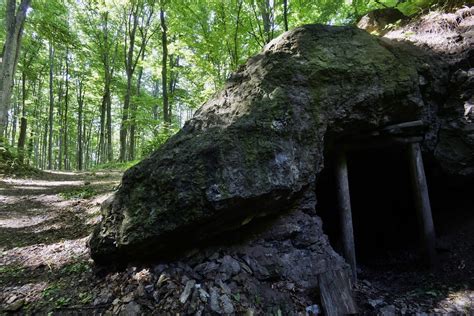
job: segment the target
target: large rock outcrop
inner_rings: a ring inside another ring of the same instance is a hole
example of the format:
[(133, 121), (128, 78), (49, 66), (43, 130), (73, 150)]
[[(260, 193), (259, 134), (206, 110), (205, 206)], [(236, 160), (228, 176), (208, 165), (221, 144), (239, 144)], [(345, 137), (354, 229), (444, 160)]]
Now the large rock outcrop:
[[(442, 109), (451, 85), (449, 79), (452, 65), (434, 53), (405, 44), (372, 36), (357, 28), (308, 25), (289, 31), (268, 44), (262, 53), (250, 59), (227, 83), (223, 90), (203, 106), (181, 131), (150, 156), (126, 172), (120, 188), (113, 198), (103, 205), (103, 217), (90, 242), (92, 258), (99, 263), (124, 262), (150, 258), (164, 258), (184, 248), (190, 248), (252, 223), (263, 217), (297, 208), (302, 197), (314, 191), (315, 183), (324, 163), (323, 154), (326, 143), (340, 137), (404, 121), (422, 120), (430, 125), (425, 146), (425, 151), (436, 152), (440, 163), (453, 172), (473, 177), (472, 165), (466, 165), (466, 160), (440, 155), (438, 132), (442, 125), (437, 113)], [(472, 139), (472, 123), (466, 122), (461, 136)], [(472, 80), (466, 69), (460, 76), (468, 85)], [(314, 226), (321, 241), (325, 238), (319, 225)], [(472, 151), (472, 142), (465, 145)]]

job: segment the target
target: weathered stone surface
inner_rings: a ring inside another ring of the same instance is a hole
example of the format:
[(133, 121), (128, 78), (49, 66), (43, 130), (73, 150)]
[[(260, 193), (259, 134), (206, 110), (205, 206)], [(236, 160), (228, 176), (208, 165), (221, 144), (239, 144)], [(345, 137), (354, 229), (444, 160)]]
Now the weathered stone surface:
[[(282, 315), (298, 315), (303, 311), (302, 306), (310, 306), (319, 303), (315, 294), (315, 289), (318, 285), (318, 275), (330, 269), (339, 270), (348, 268), (341, 257), (332, 250), (327, 239), (322, 233), (321, 220), (314, 214), (315, 198), (314, 192), (305, 194), (297, 203), (299, 208), (292, 209), (277, 217), (273, 217), (262, 222), (260, 229), (243, 229), (235, 239), (244, 241), (230, 245), (211, 246), (167, 264), (160, 264), (145, 271), (153, 271), (144, 284), (155, 284), (155, 292), (146, 294), (144, 298), (154, 301), (153, 312), (160, 314), (173, 313), (194, 314), (200, 311), (205, 315), (216, 313), (230, 314), (233, 309), (236, 314), (244, 314), (249, 310), (253, 310), (258, 315), (277, 314), (279, 309)], [(116, 295), (121, 296), (121, 302), (125, 301), (123, 291), (119, 292), (120, 288), (135, 292), (137, 287), (135, 274), (143, 274), (128, 268), (126, 272), (121, 272), (122, 278), (109, 276), (106, 283), (117, 289)], [(113, 285), (117, 281), (121, 286)]]
[(365, 30), (369, 33), (375, 33), (378, 35), (382, 35), (394, 28), (396, 23), (402, 21), (407, 18), (402, 12), (395, 8), (383, 8), (381, 9), (373, 10), (365, 15), (358, 21), (357, 26), (358, 27)]
[(420, 119), (430, 120), (432, 115), (430, 111), (439, 95), (439, 87), (444, 87), (448, 74), (447, 68), (436, 58), (418, 49), (372, 36), (361, 30), (349, 27), (337, 27), (309, 25), (290, 31), (268, 44), (262, 53), (250, 59), (245, 66), (230, 79), (223, 90), (203, 106), (181, 131), (148, 158), (126, 172), (121, 187), (113, 199), (103, 205), (103, 219), (90, 241), (92, 257), (99, 263), (136, 260), (145, 257), (161, 257), (183, 246), (188, 247), (239, 227), (261, 217), (282, 212), (291, 208), (304, 192), (313, 190), (317, 175), (322, 169), (325, 140), (399, 122)]

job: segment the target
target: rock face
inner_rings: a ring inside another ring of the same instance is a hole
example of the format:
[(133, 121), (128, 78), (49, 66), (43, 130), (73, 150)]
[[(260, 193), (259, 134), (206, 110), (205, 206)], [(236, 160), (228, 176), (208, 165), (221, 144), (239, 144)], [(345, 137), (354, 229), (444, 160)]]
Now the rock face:
[[(340, 137), (404, 121), (422, 120), (430, 125), (424, 151), (431, 152), (438, 151), (439, 162), (454, 172), (472, 176), (472, 156), (467, 160), (443, 156), (439, 151), (438, 130), (444, 124), (436, 112), (442, 107), (449, 89), (450, 65), (438, 56), (410, 45), (375, 37), (357, 28), (308, 25), (289, 31), (268, 44), (262, 53), (250, 59), (228, 82), (223, 90), (203, 106), (181, 131), (150, 156), (126, 172), (120, 188), (114, 197), (102, 206), (103, 220), (94, 232), (90, 245), (92, 257), (98, 263), (126, 262), (150, 258), (164, 258), (184, 248), (191, 248), (222, 236), (226, 239), (247, 227), (261, 228), (260, 219), (294, 210), (293, 214), (314, 214), (315, 201), (301, 213), (303, 197), (314, 195), (315, 182), (324, 165), (324, 146)], [(313, 222), (308, 218), (312, 230), (311, 244), (322, 244), (319, 252), (313, 252), (315, 262), (328, 258), (337, 263), (332, 268), (344, 268), (343, 264), (332, 251), (318, 221)], [(472, 139), (472, 123), (466, 123), (459, 135)], [(289, 265), (305, 264), (302, 256), (278, 260), (290, 260)], [(289, 277), (295, 271), (285, 271), (272, 261), (279, 275)], [(294, 225), (294, 234), (298, 235), (299, 225)], [(293, 240), (287, 235), (280, 240)], [(465, 145), (472, 151), (472, 142)], [(327, 267), (314, 270), (322, 273)], [(253, 242), (265, 240), (258, 236)], [(303, 248), (305, 236), (300, 236)]]
[(397, 9), (393, 8), (384, 8), (371, 11), (365, 15), (358, 21), (357, 26), (358, 27), (365, 30), (370, 33), (376, 33), (379, 35), (383, 35), (389, 31), (388, 27), (392, 26), (398, 22), (403, 20), (407, 18), (404, 14)]

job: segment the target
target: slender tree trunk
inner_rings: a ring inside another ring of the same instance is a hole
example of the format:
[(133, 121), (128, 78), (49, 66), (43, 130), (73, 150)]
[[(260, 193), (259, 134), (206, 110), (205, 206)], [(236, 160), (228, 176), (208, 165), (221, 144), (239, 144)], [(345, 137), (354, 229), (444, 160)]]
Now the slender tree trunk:
[(59, 67), (59, 72), (57, 76), (59, 82), (58, 93), (58, 98), (57, 102), (58, 112), (59, 130), (59, 134), (57, 138), (57, 142), (58, 154), (57, 161), (54, 161), (58, 164), (57, 169), (62, 171), (63, 153), (63, 148), (64, 126), (64, 116), (62, 99), (63, 95), (63, 78), (64, 74), (62, 66), (62, 62)]
[(113, 154), (112, 133), (112, 126), (111, 103), (110, 88), (108, 92), (107, 105), (107, 154), (108, 160), (109, 162), (113, 160)]
[(129, 109), (131, 89), (131, 80), (132, 80), (131, 76), (132, 75), (127, 72), (127, 87), (126, 92), (123, 109), (122, 116), (122, 121), (120, 131), (120, 158), (119, 158), (122, 162), (126, 161), (127, 136), (127, 134), (128, 128), (127, 128), (129, 116)]
[(43, 139), (42, 150), (42, 165), (41, 169), (46, 169), (47, 167), (47, 151), (48, 145), (47, 147), (48, 141), (48, 127), (47, 120), (44, 125)]
[(24, 70), (22, 73), (22, 114), (20, 128), (20, 133), (18, 143), (18, 147), (19, 159), (23, 164), (24, 156), (24, 147), (26, 140), (27, 126), (27, 122), (25, 110), (26, 96), (26, 74)]
[(16, 0), (7, 0), (6, 7), (5, 25), (6, 33), (5, 43), (2, 52), (2, 61), (0, 64), (0, 139), (5, 136), (8, 119), (8, 113), (10, 105), (13, 81), (19, 54), (24, 23), (27, 11), (30, 4), (31, 0), (22, 0), (17, 10), (16, 9)]
[(68, 57), (69, 53), (69, 48), (67, 48), (66, 51), (66, 66), (65, 89), (65, 94), (64, 117), (64, 133), (63, 137), (64, 155), (64, 167), (65, 169), (69, 169), (68, 164), (69, 166), (68, 140), (68, 127), (69, 93), (69, 61)]
[(232, 66), (234, 70), (238, 68), (240, 61), (239, 51), (238, 38), (240, 22), (241, 17), (240, 19), (243, 4), (243, 0), (238, 0), (238, 6), (236, 19), (234, 37), (234, 47), (232, 62)]
[[(179, 66), (179, 61), (180, 59), (178, 55), (175, 59), (173, 55), (170, 55), (170, 60), (169, 64), (170, 68), (169, 73), (169, 86), (168, 95), (170, 95), (172, 100), (177, 86), (178, 80), (178, 73), (177, 69)], [(170, 120), (171, 123), (172, 119), (172, 102), (169, 102), (168, 107), (168, 116)]]
[[(104, 91), (104, 93), (101, 104), (100, 111), (100, 124), (99, 141), (98, 152), (99, 160), (101, 163), (105, 163), (106, 158), (105, 149), (106, 149), (105, 144), (105, 127), (106, 123), (107, 101), (107, 91)], [(105, 78), (106, 82), (109, 79)], [(106, 77), (108, 76), (106, 73)]]
[[(110, 89), (112, 82), (114, 74), (115, 66), (115, 61), (118, 54), (118, 40), (115, 45), (114, 51), (111, 63), (109, 63), (110, 67), (109, 74), (109, 80), (106, 91), (106, 107), (107, 123), (106, 121), (107, 129), (107, 159), (109, 162), (113, 160), (113, 147), (112, 138), (113, 134), (112, 125), (112, 121), (111, 98), (111, 89)], [(117, 38), (117, 36), (114, 37)]]
[(11, 128), (11, 144), (12, 148), (15, 144), (16, 138), (17, 123), (19, 111), (18, 97), (20, 93), (19, 92), (19, 82), (16, 86), (16, 90), (17, 90), (16, 94), (14, 95), (13, 110), (13, 114)]
[(99, 161), (104, 164), (106, 160), (106, 142), (105, 138), (106, 126), (106, 116), (108, 99), (109, 95), (110, 75), (110, 58), (109, 54), (110, 52), (109, 45), (108, 12), (106, 12), (101, 15), (102, 21), (102, 53), (102, 60), (104, 71), (104, 89), (100, 111), (100, 122), (99, 145)]
[(83, 170), (83, 109), (84, 89), (82, 80), (78, 80), (78, 90), (77, 95), (78, 109), (77, 142), (78, 146), (77, 147), (77, 168), (79, 171)]
[(288, 0), (283, 0), (283, 10), (284, 26), (285, 31), (288, 31)]
[(163, 109), (163, 119), (165, 124), (171, 124), (171, 119), (169, 116), (169, 102), (168, 98), (167, 75), (168, 51), (167, 28), (165, 18), (165, 13), (163, 7), (160, 10), (160, 18), (162, 34), (162, 87)]
[(48, 138), (48, 169), (51, 170), (52, 168), (52, 164), (53, 156), (52, 158), (53, 138), (53, 124), (54, 106), (53, 83), (53, 72), (54, 52), (53, 47), (51, 42), (49, 42), (49, 62), (50, 66), (49, 75), (49, 116), (48, 125), (49, 129)]
[[(159, 104), (158, 102), (154, 102), (153, 107), (153, 118), (155, 122), (157, 122), (159, 118)], [(159, 94), (159, 86), (160, 84), (158, 80), (155, 80), (154, 83), (153, 93), (153, 97), (157, 99)]]
[(93, 117), (91, 117), (88, 123), (88, 129), (86, 124), (84, 124), (84, 135), (86, 139), (86, 144), (85, 163), (85, 168), (86, 170), (90, 168), (91, 166), (91, 155), (90, 155), (92, 140)]
[(265, 44), (270, 42), (273, 37), (272, 13), (272, 9), (271, 5), (270, 0), (265, 0), (260, 3), (260, 8), (263, 26), (264, 38)]
[[(131, 120), (130, 129), (130, 135), (129, 156), (129, 160), (134, 160), (135, 158), (136, 144), (136, 117), (137, 105), (136, 103), (132, 103), (131, 108), (131, 113), (130, 122)], [(143, 72), (143, 66), (140, 66), (139, 69), (137, 81), (137, 88), (136, 93), (138, 97), (139, 95), (140, 97)], [(145, 57), (145, 51), (143, 48), (141, 58), (142, 63)]]
[[(127, 79), (127, 86), (125, 94), (123, 109), (122, 114), (122, 120), (120, 130), (120, 151), (119, 160), (123, 162), (127, 160), (127, 145), (129, 110), (132, 88), (132, 80), (134, 68), (133, 63), (134, 58), (135, 36), (138, 24), (138, 3), (137, 6), (132, 8), (132, 10), (128, 16), (128, 21), (126, 29), (125, 46), (126, 55), (125, 56), (125, 67)], [(127, 43), (128, 45), (128, 51), (127, 48)]]

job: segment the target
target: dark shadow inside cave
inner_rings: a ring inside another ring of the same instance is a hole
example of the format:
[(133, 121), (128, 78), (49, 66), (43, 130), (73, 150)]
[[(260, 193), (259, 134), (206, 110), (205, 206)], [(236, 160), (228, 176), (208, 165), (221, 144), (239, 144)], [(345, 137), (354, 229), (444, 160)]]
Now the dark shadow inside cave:
[[(347, 153), (349, 181), (356, 253), (358, 264), (373, 266), (378, 265), (394, 265), (420, 263), (420, 231), (415, 205), (413, 188), (410, 175), (409, 157), (406, 145), (394, 145), (382, 147), (352, 150)], [(431, 155), (424, 153), (423, 157), (430, 198), (432, 212), (438, 243), (438, 251), (450, 251), (442, 243), (443, 238), (458, 231), (474, 226), (474, 211), (472, 213), (474, 180), (455, 178), (444, 173)], [(334, 145), (330, 145), (325, 153), (325, 166), (318, 178), (316, 192), (318, 201), (317, 212), (323, 222), (323, 228), (335, 250), (342, 254), (341, 233), (336, 193)]]
[[(402, 145), (352, 150), (348, 152), (348, 169), (355, 242), (357, 261), (361, 264), (375, 264), (380, 261), (388, 261), (393, 253), (397, 253), (418, 248), (419, 240), (418, 224), (410, 176), (408, 152), (406, 146)], [(341, 254), (340, 227), (337, 205), (336, 190), (334, 171), (334, 158), (332, 153), (326, 153), (325, 167), (318, 180), (316, 191), (318, 200), (317, 211), (322, 218), (324, 231), (328, 236), (334, 248)]]

